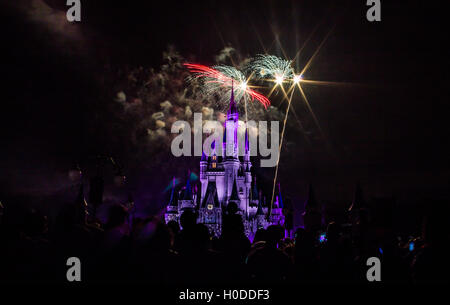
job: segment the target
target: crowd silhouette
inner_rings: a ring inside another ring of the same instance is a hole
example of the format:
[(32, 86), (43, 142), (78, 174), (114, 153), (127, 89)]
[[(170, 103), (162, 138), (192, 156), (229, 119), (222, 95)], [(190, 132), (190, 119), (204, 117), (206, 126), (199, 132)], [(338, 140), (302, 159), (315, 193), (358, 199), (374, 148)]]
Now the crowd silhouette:
[(296, 230), (293, 238), (285, 238), (285, 228), (273, 225), (257, 231), (252, 242), (245, 235), (241, 216), (232, 209), (228, 209), (223, 217), (222, 235), (218, 238), (211, 236), (206, 226), (196, 222), (196, 212), (188, 210), (183, 213), (179, 224), (174, 221), (167, 223), (158, 217), (136, 218), (130, 219), (127, 209), (121, 205), (110, 206), (107, 223), (101, 224), (97, 221), (88, 221), (83, 201), (65, 205), (52, 223), (36, 209), (19, 208), (12, 202), (3, 204), (1, 213), (0, 240), (1, 247), (0, 256), (0, 281), (5, 282), (43, 282), (53, 283), (66, 282), (67, 261), (68, 257), (78, 257), (82, 263), (82, 281), (88, 283), (124, 283), (203, 284), (276, 283), (283, 284), (310, 283), (367, 283), (367, 259), (374, 256), (381, 259), (382, 283), (437, 283), (446, 282), (449, 268), (447, 259), (449, 236), (446, 223), (447, 213), (441, 212), (446, 202), (429, 204), (433, 207), (425, 214), (421, 236), (408, 240), (401, 240), (390, 229), (380, 232), (372, 227), (365, 211), (360, 209), (357, 216), (352, 216), (350, 226), (332, 222), (321, 228), (305, 222), (305, 227)]

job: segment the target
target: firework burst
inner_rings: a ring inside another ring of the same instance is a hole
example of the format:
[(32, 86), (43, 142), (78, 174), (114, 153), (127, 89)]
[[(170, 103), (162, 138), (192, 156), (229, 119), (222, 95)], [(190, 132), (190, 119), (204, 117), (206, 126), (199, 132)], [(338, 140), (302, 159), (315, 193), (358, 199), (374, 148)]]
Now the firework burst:
[(212, 96), (219, 93), (221, 103), (228, 101), (231, 95), (232, 89), (237, 102), (242, 100), (246, 101), (247, 97), (250, 100), (256, 100), (262, 104), (266, 109), (270, 104), (269, 99), (262, 94), (251, 89), (247, 82), (245, 75), (240, 71), (233, 67), (221, 65), (211, 67), (195, 64), (185, 63), (184, 66), (192, 73), (194, 79), (201, 79), (203, 82), (202, 91), (207, 96)]
[(285, 79), (289, 79), (294, 77), (294, 73), (292, 67), (291, 68), (292, 61), (285, 60), (276, 56), (272, 55), (266, 55), (260, 54), (255, 57), (251, 59), (244, 69), (247, 74), (252, 75), (256, 78), (265, 79), (270, 79), (274, 80), (277, 84), (281, 84)]

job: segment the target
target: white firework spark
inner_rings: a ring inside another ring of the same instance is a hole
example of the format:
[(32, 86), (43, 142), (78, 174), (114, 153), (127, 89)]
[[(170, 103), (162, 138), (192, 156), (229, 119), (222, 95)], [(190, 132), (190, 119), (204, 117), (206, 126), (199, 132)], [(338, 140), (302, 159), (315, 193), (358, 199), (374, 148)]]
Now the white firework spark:
[(260, 54), (255, 57), (251, 59), (244, 69), (245, 73), (253, 77), (261, 79), (273, 79), (276, 83), (281, 84), (285, 79), (289, 79), (294, 77), (294, 72), (291, 65), (292, 61), (282, 59), (282, 58), (272, 55), (266, 55)]

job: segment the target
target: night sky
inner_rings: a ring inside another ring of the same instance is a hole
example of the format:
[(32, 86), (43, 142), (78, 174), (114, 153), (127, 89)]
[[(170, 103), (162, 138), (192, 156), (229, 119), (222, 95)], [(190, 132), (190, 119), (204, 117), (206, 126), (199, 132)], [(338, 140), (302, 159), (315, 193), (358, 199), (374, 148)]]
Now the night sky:
[[(109, 127), (105, 104), (114, 92), (108, 92), (103, 84), (115, 76), (104, 74), (105, 66), (141, 66), (158, 69), (162, 63), (162, 53), (171, 44), (185, 57), (205, 64), (214, 64), (214, 58), (224, 46), (232, 46), (245, 57), (264, 52), (262, 45), (272, 54), (292, 58), (309, 36), (314, 31), (295, 66), (302, 68), (330, 30), (335, 27), (304, 77), (313, 79), (346, 83), (338, 86), (305, 86), (305, 91), (322, 127), (325, 138), (313, 135), (318, 131), (312, 128), (311, 144), (306, 143), (298, 130), (288, 128), (286, 136), (291, 148), (281, 157), (280, 180), (299, 210), (307, 193), (307, 185), (312, 181), (320, 201), (350, 203), (355, 183), (360, 181), (367, 197), (394, 196), (404, 204), (419, 203), (429, 197), (448, 196), (449, 166), (448, 90), (449, 72), (447, 23), (444, 8), (429, 1), (382, 1), (382, 22), (367, 22), (365, 0), (344, 1), (144, 1), (134, 4), (102, 0), (82, 1), (82, 22), (70, 25), (65, 18), (65, 0), (34, 0), (3, 4), (1, 8), (3, 52), (2, 74), (1, 159), (1, 195), (28, 194), (39, 200), (69, 187), (67, 172), (75, 160), (89, 160), (89, 156), (101, 153), (116, 155), (125, 165), (125, 171), (142, 205), (160, 207), (162, 195), (148, 195), (165, 185), (171, 174), (157, 180), (158, 166), (164, 169), (165, 163), (139, 171), (139, 160), (110, 143), (106, 131)], [(277, 36), (280, 43), (272, 43)], [(270, 170), (262, 176), (271, 176)]]

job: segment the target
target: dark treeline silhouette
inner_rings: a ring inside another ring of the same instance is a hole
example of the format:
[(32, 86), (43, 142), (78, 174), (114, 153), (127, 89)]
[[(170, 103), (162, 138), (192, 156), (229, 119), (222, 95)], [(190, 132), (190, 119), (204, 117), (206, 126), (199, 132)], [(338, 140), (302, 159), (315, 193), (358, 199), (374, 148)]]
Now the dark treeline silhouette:
[(0, 278), (2, 282), (66, 282), (67, 262), (68, 257), (78, 257), (82, 263), (82, 282), (89, 283), (144, 282), (174, 284), (275, 283), (285, 284), (308, 283), (366, 283), (367, 258), (375, 256), (381, 259), (381, 277), (383, 283), (433, 283), (446, 282), (449, 269), (447, 261), (449, 237), (447, 225), (448, 209), (447, 202), (430, 202), (428, 210), (424, 212), (422, 235), (411, 239), (401, 239), (387, 226), (374, 225), (366, 209), (355, 204), (349, 209), (349, 220), (347, 224), (331, 222), (324, 226), (319, 224), (320, 220), (314, 200), (309, 201), (304, 213), (305, 227), (296, 230), (293, 238), (286, 238), (284, 227), (273, 226), (259, 229), (252, 242), (245, 236), (242, 218), (232, 209), (228, 209), (223, 218), (222, 234), (218, 238), (210, 236), (207, 226), (196, 223), (196, 211), (185, 211), (180, 220), (180, 225), (173, 221), (166, 224), (159, 217), (135, 218), (131, 221), (126, 207), (119, 205), (110, 206), (107, 223), (89, 220), (83, 198), (74, 204), (66, 204), (52, 223), (36, 209), (22, 208), (14, 202), (4, 202), (1, 211), (0, 242), (2, 246), (0, 253)]

